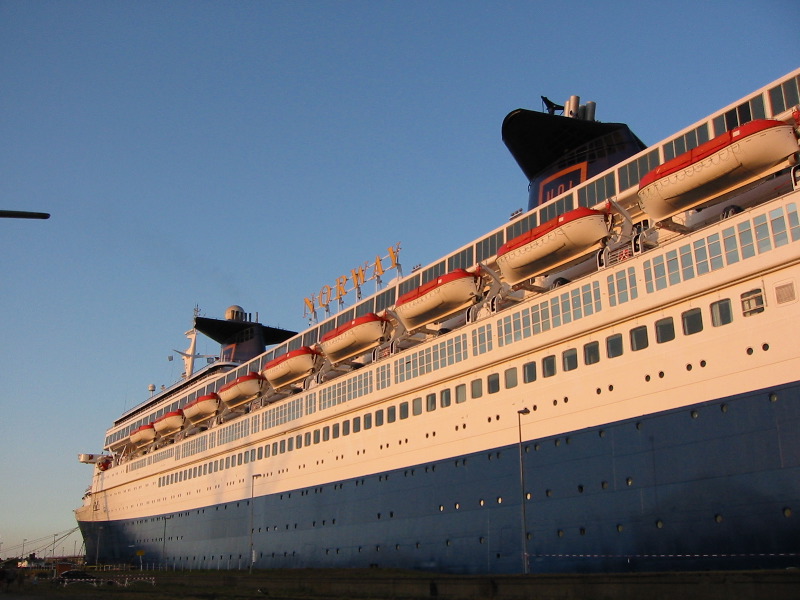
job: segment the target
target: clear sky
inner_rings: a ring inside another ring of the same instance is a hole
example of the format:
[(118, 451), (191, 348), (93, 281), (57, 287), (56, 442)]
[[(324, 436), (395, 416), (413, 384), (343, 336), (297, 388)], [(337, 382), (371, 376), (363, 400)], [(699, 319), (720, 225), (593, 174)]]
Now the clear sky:
[[(526, 179), (502, 143), (499, 129), (506, 114), (517, 107), (540, 109), (540, 94), (561, 102), (573, 93), (597, 102), (598, 120), (627, 122), (645, 143), (652, 144), (798, 67), (800, 46), (794, 0), (631, 2), (317, 1), (81, 1), (0, 0), (0, 208), (52, 212), (50, 221), (0, 221), (0, 557), (19, 554), (22, 547), (50, 554), (53, 535), (75, 527), (73, 513), (91, 479), (91, 467), (77, 463), (78, 452), (100, 452), (106, 429), (121, 412), (148, 398), (147, 384), (169, 385), (178, 378), (183, 363), (166, 359), (173, 349), (184, 350), (195, 304), (205, 316), (223, 318), (226, 306), (239, 304), (266, 323), (291, 329), (303, 328), (303, 298), (401, 241), (403, 266), (428, 263), (503, 223), (514, 209), (526, 206)], [(56, 543), (56, 553), (73, 551), (74, 537)], [(218, 345), (203, 339), (198, 351), (216, 354)]]

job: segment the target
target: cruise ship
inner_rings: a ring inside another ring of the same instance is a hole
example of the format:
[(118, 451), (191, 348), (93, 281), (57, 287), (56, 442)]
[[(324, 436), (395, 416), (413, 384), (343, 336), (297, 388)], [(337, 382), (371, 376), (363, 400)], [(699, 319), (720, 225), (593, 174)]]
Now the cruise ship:
[[(455, 573), (544, 573), (657, 571), (800, 567), (800, 289), (800, 172), (799, 168), (800, 68), (649, 148), (624, 124), (598, 122), (594, 104), (572, 96), (562, 106), (542, 96), (543, 110), (514, 110), (502, 122), (502, 139), (529, 180), (529, 208), (446, 256), (403, 275), (397, 245), (306, 299), (303, 332), (269, 327), (237, 305), (219, 320), (194, 313), (182, 379), (119, 416), (106, 431), (102, 452), (78, 457), (92, 469), (91, 482), (76, 513), (89, 563), (150, 563), (172, 569), (244, 569), (378, 566)], [(195, 340), (200, 333), (221, 344), (219, 354), (197, 370)]]

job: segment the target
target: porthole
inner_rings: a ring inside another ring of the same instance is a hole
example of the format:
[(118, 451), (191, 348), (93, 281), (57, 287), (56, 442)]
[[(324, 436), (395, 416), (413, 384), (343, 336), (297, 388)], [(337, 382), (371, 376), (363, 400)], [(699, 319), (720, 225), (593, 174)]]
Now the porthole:
[(460, 509), (460, 505), (457, 501), (454, 505), (455, 510), (459, 510)]
[(539, 451), (540, 449), (540, 445), (539, 443), (535, 443), (534, 445), (534, 449), (535, 451)]
[(622, 524), (617, 524), (616, 526), (616, 530), (619, 532), (621, 532), (625, 529), (624, 528)]
[(579, 530), (580, 535), (582, 535), (582, 536), (586, 534), (586, 529), (583, 527), (582, 526)]
[(659, 378), (664, 378), (665, 375), (663, 371), (660, 371), (658, 374)]
[(704, 360), (701, 360), (700, 363), (701, 368), (705, 368), (707, 364), (708, 363)]
[(486, 540), (485, 541), (485, 537), (481, 536), (480, 538), (479, 536), (479, 542), (480, 544), (484, 544)]
[(556, 399), (553, 400), (553, 405), (556, 406), (557, 406), (558, 402), (558, 400)]
[(600, 388), (596, 388), (596, 394), (600, 395), (602, 393)]
[(728, 410), (728, 405), (726, 404), (721, 404), (720, 407), (721, 412), (726, 413)]
[(792, 516), (792, 509), (789, 507), (784, 507), (782, 512), (784, 517), (788, 518)]
[(655, 523), (656, 527), (660, 529), (664, 528), (664, 524), (662, 520), (658, 519)]
[(551, 489), (547, 489), (545, 492), (545, 494), (547, 497), (551, 497), (552, 495), (552, 491)]
[(485, 504), (485, 501), (482, 499), (479, 500), (479, 504), (482, 508)]
[(691, 414), (692, 419), (697, 419), (699, 416), (699, 414), (697, 410), (692, 410), (690, 414)]
[(648, 382), (652, 379), (651, 378), (649, 374), (647, 375), (645, 375), (645, 381)]
[(558, 532), (557, 533), (558, 537), (563, 537), (564, 535), (564, 531), (560, 529), (556, 531)]
[(747, 355), (752, 355), (753, 353), (754, 352), (752, 347), (748, 347), (746, 350)]
[(604, 489), (608, 489), (608, 485), (609, 485), (607, 481), (602, 481), (601, 484), (601, 489), (606, 490)]
[(769, 394), (769, 400), (772, 404), (773, 403), (777, 402), (778, 398), (778, 397), (777, 393), (773, 393), (775, 392)]
[(443, 505), (439, 505), (439, 511), (442, 512), (444, 511), (444, 507)]
[(693, 367), (690, 363), (686, 365), (686, 369), (687, 371), (691, 371)]
[(633, 482), (633, 480), (631, 477), (627, 477), (626, 480), (626, 485), (628, 486), (632, 486)]
[(641, 422), (637, 422), (635, 425), (635, 426), (637, 430), (641, 430), (642, 428), (642, 424)]
[(525, 499), (527, 500), (531, 500), (532, 496), (533, 495), (529, 492), (528, 491), (525, 495)]
[(762, 346), (762, 350), (764, 351), (768, 351), (769, 349), (770, 348), (768, 343), (764, 343)]
[(577, 489), (579, 493), (583, 493), (584, 491), (584, 487), (583, 485), (579, 485), (578, 484)]
[(723, 516), (720, 514), (716, 514), (714, 517), (714, 521), (717, 523), (721, 523), (723, 520)]
[(497, 497), (496, 501), (498, 505), (499, 504), (502, 504), (503, 500), (502, 497)]
[(608, 391), (611, 392), (614, 390), (614, 386), (613, 385), (609, 385), (608, 387)]
[(599, 437), (603, 438), (606, 437), (606, 433), (605, 430), (600, 430), (598, 433)]

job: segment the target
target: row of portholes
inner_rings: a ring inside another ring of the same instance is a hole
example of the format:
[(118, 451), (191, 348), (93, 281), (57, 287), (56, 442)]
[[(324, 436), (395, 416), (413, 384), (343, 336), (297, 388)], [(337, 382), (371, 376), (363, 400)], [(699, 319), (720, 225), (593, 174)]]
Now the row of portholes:
[[(762, 343), (761, 349), (766, 352), (770, 349), (770, 347), (768, 343), (764, 343), (763, 345)], [(754, 353), (754, 349), (752, 347), (748, 347), (746, 350), (746, 354), (749, 356), (753, 354)]]

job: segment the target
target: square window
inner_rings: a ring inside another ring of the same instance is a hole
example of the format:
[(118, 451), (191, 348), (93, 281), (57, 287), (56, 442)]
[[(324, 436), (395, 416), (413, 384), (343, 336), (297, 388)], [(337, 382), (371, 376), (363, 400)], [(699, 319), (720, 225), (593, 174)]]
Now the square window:
[(594, 341), (588, 343), (584, 345), (584, 364), (589, 365), (599, 362), (600, 358), (599, 346), (599, 342)]
[(609, 358), (614, 358), (622, 355), (623, 351), (622, 334), (615, 334), (606, 338), (607, 356)]
[(630, 332), (631, 350), (636, 351), (644, 349), (648, 347), (649, 343), (646, 326), (640, 326), (632, 329)]
[(550, 377), (556, 375), (556, 359), (555, 355), (550, 355), (542, 358), (542, 367), (543, 377)]
[(702, 331), (703, 329), (702, 314), (700, 308), (696, 308), (685, 312), (682, 315), (683, 331), (685, 335), (691, 335)]
[(664, 343), (673, 340), (675, 337), (674, 323), (672, 317), (669, 317), (658, 320), (655, 324), (657, 343)]

